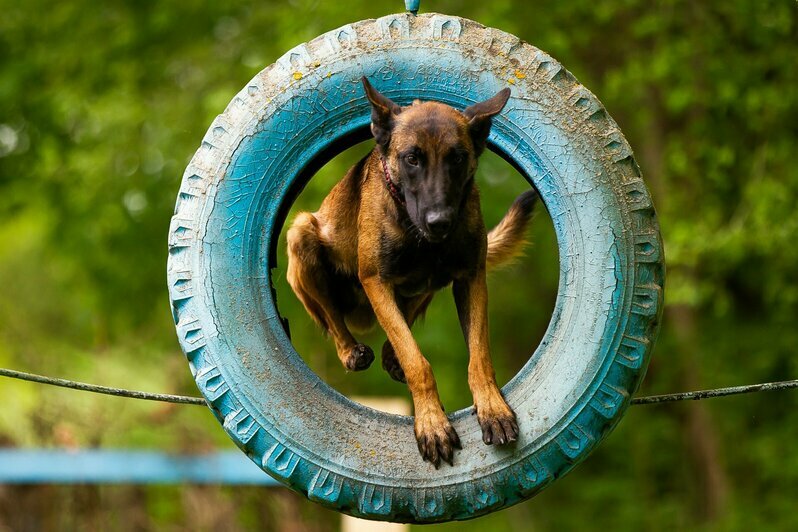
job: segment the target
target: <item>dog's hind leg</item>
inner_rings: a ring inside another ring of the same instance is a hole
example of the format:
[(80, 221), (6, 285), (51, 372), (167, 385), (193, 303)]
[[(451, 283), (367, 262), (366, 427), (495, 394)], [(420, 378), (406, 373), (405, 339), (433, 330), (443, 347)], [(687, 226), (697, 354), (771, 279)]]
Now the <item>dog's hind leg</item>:
[[(389, 375), (392, 379), (406, 384), (406, 379), (403, 371), (390, 340), (386, 340), (382, 347), (381, 359), (383, 368)], [(410, 328), (419, 316), (423, 315), (431, 301), (434, 293), (427, 293), (404, 302), (399, 306)]]
[(332, 294), (331, 288), (332, 278), (323, 258), (325, 250), (319, 235), (319, 222), (312, 213), (300, 213), (295, 219), (287, 234), (288, 246), (288, 262), (287, 279), (294, 292), (303, 304), (311, 317), (333, 337), (338, 357), (345, 368), (352, 371), (364, 370), (370, 366), (374, 359), (373, 351), (367, 346), (356, 341), (347, 327), (342, 310), (338, 308)]

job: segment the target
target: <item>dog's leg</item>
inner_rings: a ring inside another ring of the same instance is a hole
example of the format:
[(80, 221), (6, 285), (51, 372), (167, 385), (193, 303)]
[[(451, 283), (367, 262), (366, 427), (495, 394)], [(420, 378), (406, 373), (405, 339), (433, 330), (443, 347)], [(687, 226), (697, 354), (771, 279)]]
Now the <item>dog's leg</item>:
[(379, 278), (379, 274), (366, 277), (361, 275), (361, 282), (371, 303), (380, 324), (385, 331), (403, 370), (414, 403), (415, 433), (419, 450), (423, 458), (438, 467), (441, 459), (452, 464), (454, 448), (461, 448), (459, 438), (446, 416), (443, 410), (430, 364), (422, 354), (412, 335), (407, 322), (395, 300), (393, 290)]
[[(392, 379), (402, 383), (407, 383), (403, 370), (390, 341), (386, 340), (382, 347), (382, 366)], [(400, 306), (404, 317), (409, 327), (412, 327), (416, 319), (423, 314), (431, 301), (434, 294), (428, 293), (411, 299), (406, 301)]]
[(454, 294), (462, 329), (468, 345), (469, 353), (468, 381), (473, 397), (485, 444), (503, 444), (517, 440), (518, 428), (514, 413), (506, 403), (497, 385), (490, 355), (489, 336), (487, 313), (487, 290), (485, 270), (481, 269), (473, 277), (455, 281), (453, 287)]
[(364, 370), (370, 366), (374, 359), (373, 351), (367, 346), (356, 341), (347, 327), (342, 313), (336, 307), (330, 294), (330, 277), (320, 257), (324, 250), (319, 235), (318, 221), (311, 213), (301, 213), (296, 218), (287, 234), (288, 248), (288, 262), (287, 279), (290, 285), (312, 318), (329, 333), (333, 338), (338, 356), (345, 368), (352, 371)]

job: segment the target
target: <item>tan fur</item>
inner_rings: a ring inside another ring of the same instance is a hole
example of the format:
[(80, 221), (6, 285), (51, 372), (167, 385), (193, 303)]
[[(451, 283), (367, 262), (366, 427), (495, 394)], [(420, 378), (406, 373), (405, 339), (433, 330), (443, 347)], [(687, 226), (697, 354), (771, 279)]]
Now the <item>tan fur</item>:
[(491, 271), (513, 263), (513, 261), (523, 254), (524, 247), (528, 243), (525, 237), (525, 232), (531, 217), (522, 210), (518, 205), (514, 204), (498, 224), (488, 233), (487, 268)]
[[(403, 212), (386, 185), (379, 148), (350, 170), (324, 200), (316, 213), (299, 213), (288, 232), (288, 282), (312, 318), (332, 336), (339, 359), (348, 370), (363, 370), (373, 362), (373, 351), (355, 340), (348, 327), (359, 329), (378, 321), (388, 338), (382, 350), (383, 366), (395, 380), (405, 381), (413, 398), (416, 436), (422, 456), (437, 466), (441, 459), (451, 463), (454, 449), (460, 447), (459, 439), (443, 411), (432, 369), (413, 337), (409, 327), (424, 312), (437, 288), (432, 279), (421, 278), (414, 267), (402, 270), (400, 253), (412, 253), (418, 230), (401, 222)], [(484, 228), (477, 187), (469, 184), (455, 232), (436, 248), (447, 261), (443, 266), (431, 266), (435, 256), (423, 256), (417, 268), (445, 268), (451, 278), (459, 315), (470, 354), (468, 378), (486, 443), (512, 441), (518, 435), (514, 415), (504, 401), (496, 383), (489, 351), (487, 312), (486, 266), (495, 266), (511, 258), (520, 250), (528, 217), (521, 208), (512, 209), (488, 237)], [(464, 146), (469, 150), (468, 171), (473, 176), (479, 151), (472, 141), (474, 119), (438, 102), (417, 102), (401, 110), (364, 83), (378, 118), (392, 117), (390, 143), (381, 147), (391, 176), (400, 176), (400, 154), (409, 147), (422, 146), (429, 165), (443, 164), (451, 146)], [(372, 129), (379, 144), (381, 131), (373, 122)], [(497, 107), (493, 99), (485, 104)], [(462, 256), (462, 264), (453, 259)]]

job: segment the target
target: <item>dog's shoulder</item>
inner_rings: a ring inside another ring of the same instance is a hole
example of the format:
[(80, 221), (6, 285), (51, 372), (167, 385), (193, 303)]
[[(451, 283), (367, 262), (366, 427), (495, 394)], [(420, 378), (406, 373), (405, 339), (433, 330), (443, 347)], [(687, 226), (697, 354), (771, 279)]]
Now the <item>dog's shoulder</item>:
[(363, 185), (367, 171), (368, 155), (354, 165), (333, 188), (323, 201), (315, 217), (320, 221), (319, 234), (327, 252), (328, 257), (336, 269), (351, 273), (357, 271), (358, 242), (360, 236), (358, 222), (362, 205)]

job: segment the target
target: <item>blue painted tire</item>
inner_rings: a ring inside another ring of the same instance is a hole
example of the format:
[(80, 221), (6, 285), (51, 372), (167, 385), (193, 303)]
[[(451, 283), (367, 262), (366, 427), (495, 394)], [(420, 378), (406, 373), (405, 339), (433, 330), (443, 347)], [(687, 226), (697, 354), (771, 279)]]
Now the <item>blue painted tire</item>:
[[(549, 55), (510, 35), (455, 16), (402, 14), (347, 25), (297, 47), (257, 75), (213, 122), (183, 177), (169, 238), (168, 282), (178, 336), (199, 389), (233, 441), (275, 479), (315, 501), (348, 514), (379, 520), (430, 522), (471, 518), (527, 499), (581, 462), (620, 419), (644, 374), (662, 309), (663, 253), (654, 209), (629, 145), (597, 99)], [(411, 418), (378, 412), (350, 401), (318, 378), (294, 351), (281, 322), (270, 281), (278, 233), (291, 202), (313, 171), (341, 150), (368, 137), (369, 108), (359, 81), (365, 74), (380, 91), (403, 105), (415, 99), (439, 100), (461, 109), (511, 84), (513, 92), (509, 104), (495, 122), (489, 145), (525, 174), (538, 189), (555, 225), (560, 255), (559, 295), (547, 334), (522, 370), (502, 390), (518, 417), (521, 435), (515, 448), (484, 446), (472, 407), (449, 415), (464, 445), (452, 466), (435, 469), (418, 456)]]

